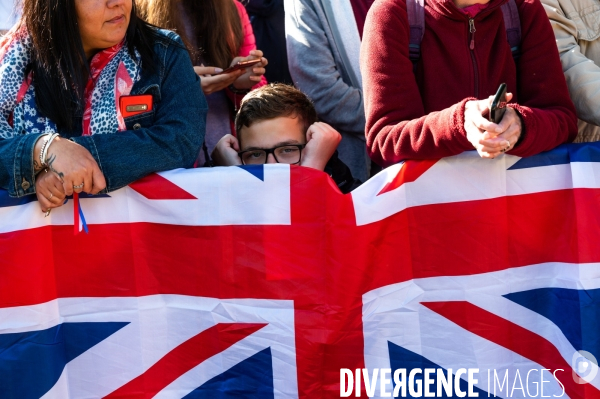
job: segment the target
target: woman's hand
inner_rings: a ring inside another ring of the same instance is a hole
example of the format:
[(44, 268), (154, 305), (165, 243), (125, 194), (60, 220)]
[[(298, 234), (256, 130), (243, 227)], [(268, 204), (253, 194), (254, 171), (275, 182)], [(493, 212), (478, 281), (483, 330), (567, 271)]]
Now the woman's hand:
[(326, 123), (318, 122), (310, 126), (306, 134), (307, 139), (307, 143), (302, 155), (301, 165), (323, 171), (327, 163), (337, 148), (341, 140), (341, 135), (336, 130)]
[[(522, 120), (517, 111), (514, 108), (508, 107), (507, 108), (500, 123), (498, 125), (501, 132), (496, 138), (499, 139), (503, 139), (507, 141), (507, 147), (501, 152), (506, 152), (513, 148), (519, 140), (521, 136), (523, 129)], [(508, 94), (512, 97), (512, 94)]]
[(227, 134), (221, 138), (215, 147), (211, 155), (211, 156), (216, 166), (228, 166), (241, 165), (242, 163), (238, 153), (240, 151), (238, 139), (231, 134)]
[(266, 72), (265, 68), (268, 64), (268, 60), (263, 57), (263, 52), (259, 50), (251, 50), (249, 57), (236, 57), (232, 62), (232, 66), (241, 61), (247, 61), (259, 59), (262, 61), (253, 66), (245, 69), (245, 72), (232, 84), (236, 89), (243, 90), (248, 90), (260, 82), (262, 77)]
[[(493, 158), (513, 148), (519, 139), (522, 132), (522, 123), (520, 118), (517, 113), (513, 108), (507, 107), (502, 120), (498, 125), (485, 119), (482, 115), (489, 111), (491, 101), (493, 96), (485, 100), (471, 101), (467, 102), (465, 109), (465, 119), (464, 126), (467, 133), (467, 139), (471, 142), (482, 158)], [(507, 93), (507, 102), (512, 99), (512, 93)]]
[[(80, 145), (63, 138), (57, 137), (50, 145), (47, 152), (47, 163), (49, 171), (54, 172), (61, 182), (63, 187), (64, 194), (68, 196), (75, 192), (84, 192), (92, 194), (96, 194), (106, 187), (106, 182), (104, 176), (93, 157), (86, 148)], [(36, 148), (34, 152), (34, 159), (39, 159), (39, 152), (38, 145), (36, 142)]]
[(211, 67), (204, 67), (203, 65), (194, 67), (196, 74), (200, 77), (202, 89), (205, 95), (209, 95), (215, 92), (225, 89), (235, 82), (239, 77), (245, 73), (244, 69), (225, 74), (213, 76), (217, 73), (223, 72), (221, 68)]
[(37, 175), (35, 185), (36, 193), (42, 212), (47, 212), (51, 209), (59, 207), (64, 204), (65, 196), (63, 185), (59, 177), (54, 173), (46, 169)]

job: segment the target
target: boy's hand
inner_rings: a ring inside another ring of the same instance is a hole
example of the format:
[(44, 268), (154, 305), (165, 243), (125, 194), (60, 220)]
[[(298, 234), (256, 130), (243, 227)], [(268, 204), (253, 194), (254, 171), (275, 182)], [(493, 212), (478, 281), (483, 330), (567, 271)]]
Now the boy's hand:
[(327, 124), (320, 122), (318, 122), (309, 127), (306, 135), (307, 137), (307, 144), (302, 155), (301, 165), (323, 171), (327, 163), (336, 150), (341, 140), (341, 134)]
[(236, 137), (230, 134), (227, 134), (221, 138), (215, 147), (211, 155), (211, 156), (216, 166), (227, 166), (242, 165), (241, 160), (238, 155), (239, 150), (239, 143)]

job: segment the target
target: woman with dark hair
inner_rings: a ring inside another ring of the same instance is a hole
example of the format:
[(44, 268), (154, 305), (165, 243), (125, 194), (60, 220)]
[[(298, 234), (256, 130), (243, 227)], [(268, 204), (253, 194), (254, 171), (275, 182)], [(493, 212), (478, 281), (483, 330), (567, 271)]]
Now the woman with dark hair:
[(82, 192), (96, 194), (104, 190), (113, 191), (153, 172), (192, 166), (203, 139), (207, 106), (183, 43), (174, 33), (159, 30), (137, 17), (134, 0), (24, 0), (21, 21), (0, 42), (0, 185), (14, 198), (36, 193), (43, 212), (62, 205), (66, 195)]
[[(220, 138), (227, 134), (234, 133), (233, 124), (234, 111), (238, 109), (241, 99), (252, 89), (266, 85), (265, 68), (268, 62), (261, 51), (256, 49), (256, 44), (249, 18), (242, 4), (236, 0), (139, 0), (140, 14), (149, 22), (157, 26), (177, 31), (186, 44), (195, 67), (196, 72), (201, 78), (202, 89), (207, 97), (209, 108), (205, 141), (205, 145), (198, 158), (198, 164), (202, 165), (209, 160), (208, 156)], [(258, 59), (262, 61), (250, 68), (223, 74), (223, 70), (241, 61)]]

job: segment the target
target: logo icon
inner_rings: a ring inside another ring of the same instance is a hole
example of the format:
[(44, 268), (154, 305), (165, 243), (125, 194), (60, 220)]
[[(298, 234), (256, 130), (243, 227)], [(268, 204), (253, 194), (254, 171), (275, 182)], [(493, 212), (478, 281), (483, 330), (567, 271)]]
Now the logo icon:
[(574, 381), (579, 384), (586, 384), (591, 382), (596, 376), (598, 372), (598, 364), (596, 359), (591, 353), (581, 350), (574, 353), (572, 359), (571, 363), (573, 371), (572, 373)]

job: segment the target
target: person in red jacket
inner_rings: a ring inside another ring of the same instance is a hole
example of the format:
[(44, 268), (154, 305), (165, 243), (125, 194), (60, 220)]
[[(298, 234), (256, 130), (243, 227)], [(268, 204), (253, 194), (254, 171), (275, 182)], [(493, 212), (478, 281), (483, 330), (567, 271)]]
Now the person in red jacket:
[[(539, 0), (516, 0), (521, 28), (520, 56), (515, 60), (508, 42), (501, 7), (507, 0), (425, 0), (425, 29), (421, 44), (421, 54), (414, 71), (409, 54), (409, 27), (406, 0), (379, 0), (372, 6), (365, 25), (361, 62), (365, 100), (367, 146), (372, 159), (383, 166), (409, 159), (436, 159), (476, 149), (482, 158), (494, 158), (505, 152), (522, 157), (542, 152), (574, 139), (577, 133), (577, 117), (564, 79), (552, 29)], [(490, 99), (501, 83), (507, 83), (510, 103), (500, 124), (491, 123), (484, 116), (489, 107)]]

